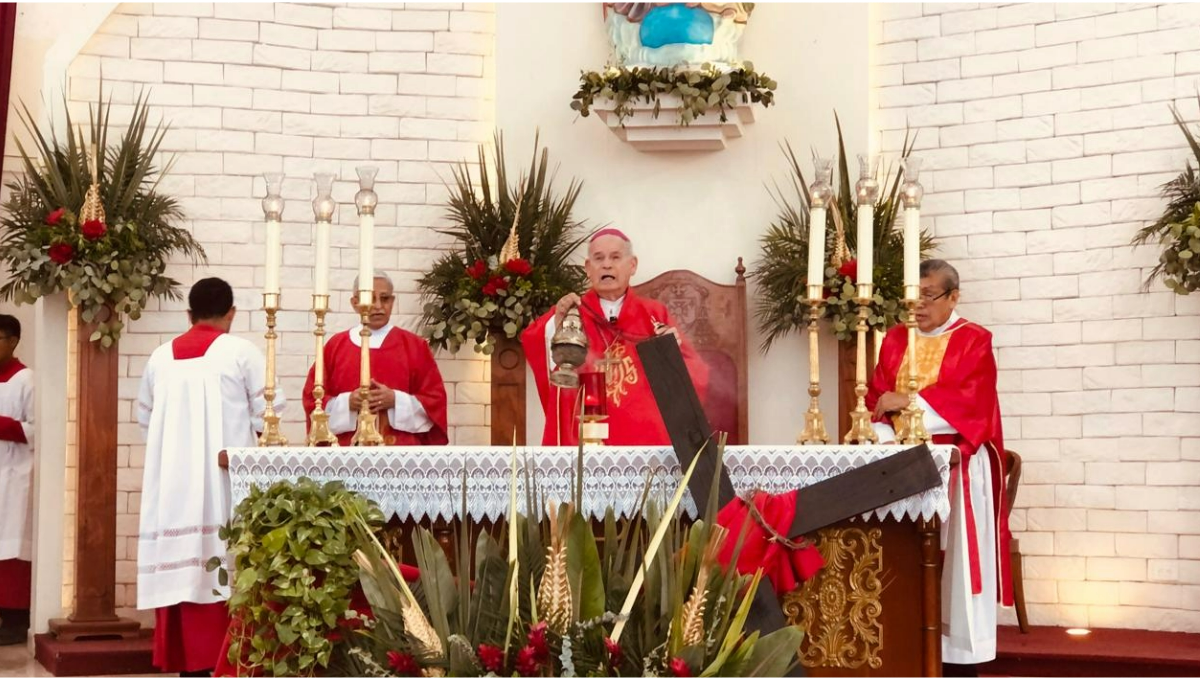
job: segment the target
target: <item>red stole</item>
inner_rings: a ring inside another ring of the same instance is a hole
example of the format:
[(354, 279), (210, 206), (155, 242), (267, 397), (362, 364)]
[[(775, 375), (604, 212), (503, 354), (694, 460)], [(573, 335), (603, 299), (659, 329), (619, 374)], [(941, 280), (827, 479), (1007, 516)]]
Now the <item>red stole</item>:
[[(379, 413), (378, 428), (387, 446), (448, 445), (447, 412), (447, 398), (445, 386), (428, 344), (418, 336), (398, 328), (392, 328), (378, 349), (370, 348), (370, 365), (373, 379), (386, 386), (413, 396), (419, 401), (434, 425), (427, 433), (411, 433), (393, 429), (385, 412)], [(340, 332), (331, 337), (324, 347), (325, 373), (325, 394), (323, 406), (333, 397), (358, 389), (360, 385), (361, 349), (350, 340), (350, 333), (359, 330)], [(311, 394), (315, 383), (315, 366), (310, 369), (303, 393), (303, 400), (307, 424), (311, 427), (310, 415), (316, 404)], [(338, 434), (339, 444), (349, 447), (354, 432)]]
[[(26, 444), (28, 442), (20, 422), (8, 416), (0, 415), (0, 440)], [(0, 383), (6, 383), (19, 372), (27, 367), (14, 357), (0, 367)]]
[[(609, 431), (608, 445), (667, 445), (670, 440), (635, 347), (638, 342), (655, 336), (654, 320), (670, 326), (676, 325), (666, 307), (658, 301), (640, 298), (629, 288), (615, 323), (611, 323), (602, 309), (599, 296), (592, 290), (582, 296), (581, 318), (589, 343), (587, 363), (580, 371), (596, 371), (604, 369), (598, 362), (606, 358), (610, 361), (607, 378), (607, 407)], [(522, 346), (533, 373), (546, 419), (542, 445), (576, 445), (579, 440), (578, 404), (579, 389), (559, 389), (550, 384), (545, 329), (555, 313), (552, 309), (530, 325), (521, 335)], [(708, 369), (689, 342), (684, 338), (681, 350), (690, 375), (702, 402), (706, 393)]]
[[(935, 380), (918, 394), (959, 433), (934, 437), (935, 443), (956, 445), (962, 458), (959, 466), (964, 489), (964, 509), (970, 555), (972, 591), (977, 594), (982, 591), (982, 579), (972, 503), (969, 491), (969, 464), (972, 456), (983, 449), (991, 465), (993, 505), (997, 522), (997, 571), (1000, 602), (1006, 606), (1011, 605), (1013, 595), (1010, 574), (1008, 510), (1005, 506), (1005, 473), (1003, 436), (997, 391), (997, 369), (993, 352), (991, 333), (979, 325), (961, 319), (944, 332), (951, 334)], [(907, 381), (908, 376), (897, 376), (907, 348), (908, 336), (906, 326), (898, 325), (889, 330), (885, 337), (867, 395), (867, 409), (873, 409), (880, 395), (888, 391), (896, 391), (898, 380)]]

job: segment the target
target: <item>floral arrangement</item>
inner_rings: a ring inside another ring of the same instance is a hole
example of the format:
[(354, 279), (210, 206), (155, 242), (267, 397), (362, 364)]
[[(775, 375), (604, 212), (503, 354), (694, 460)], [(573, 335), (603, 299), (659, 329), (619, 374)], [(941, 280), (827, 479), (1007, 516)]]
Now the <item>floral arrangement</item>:
[(156, 191), (157, 184), (170, 167), (170, 159), (159, 169), (154, 160), (167, 129), (161, 124), (148, 133), (149, 103), (141, 96), (134, 106), (130, 125), (113, 147), (109, 146), (110, 103), (89, 114), (88, 138), (73, 127), (69, 112), (66, 119), (68, 134), (64, 144), (53, 131), (48, 140), (37, 127), (25, 106), (21, 106), (21, 119), (35, 145), (35, 157), (16, 140), (25, 173), (7, 185), (11, 197), (3, 204), (0, 219), (0, 259), (12, 275), (0, 289), (0, 298), (29, 304), (40, 297), (66, 291), (86, 324), (97, 324), (90, 339), (110, 348), (119, 338), (125, 317), (137, 320), (151, 297), (179, 298), (179, 282), (165, 274), (168, 261), (177, 253), (197, 262), (205, 259), (202, 248), (189, 232), (173, 225), (184, 217), (177, 201)]
[(608, 66), (602, 72), (586, 71), (581, 74), (579, 90), (572, 97), (571, 107), (584, 117), (588, 116), (597, 99), (612, 100), (617, 118), (622, 121), (634, 113), (632, 104), (638, 101), (654, 103), (653, 116), (658, 118), (662, 96), (677, 95), (682, 102), (679, 124), (687, 125), (713, 108), (718, 108), (720, 122), (726, 122), (728, 110), (742, 103), (744, 97), (767, 108), (773, 103), (777, 83), (766, 75), (755, 71), (752, 63), (744, 61), (739, 68), (724, 72), (707, 63), (699, 69), (685, 67), (671, 68)]
[[(1163, 185), (1162, 194), (1169, 202), (1162, 216), (1155, 222), (1139, 230), (1132, 241), (1132, 245), (1143, 245), (1154, 241), (1163, 247), (1158, 263), (1151, 271), (1143, 284), (1146, 291), (1156, 279), (1162, 279), (1167, 288), (1183, 296), (1200, 289), (1200, 180), (1190, 163), (1185, 163), (1185, 169), (1179, 176)], [(1173, 105), (1172, 114), (1176, 123), (1184, 135), (1195, 158), (1200, 166), (1200, 146), (1177, 109)]]
[(469, 341), (477, 352), (491, 354), (497, 334), (511, 339), (566, 293), (582, 289), (587, 279), (582, 267), (568, 260), (586, 237), (586, 227), (571, 216), (582, 185), (573, 180), (562, 197), (556, 197), (549, 166), (548, 149), (538, 150), (537, 140), (528, 172), (510, 185), (501, 135), (496, 134), (494, 164), (489, 178), (487, 155), (483, 144), (478, 151), (480, 174), (476, 181), (467, 161), (455, 167), (448, 207), (453, 226), (439, 231), (456, 239), (456, 248), (440, 257), (418, 284), (424, 303), (421, 327), (431, 346), (456, 352)]
[[(761, 349), (765, 352), (777, 340), (791, 332), (806, 329), (810, 308), (804, 303), (807, 278), (807, 262), (809, 235), (809, 190), (799, 163), (789, 144), (784, 150), (790, 166), (795, 205), (776, 187), (771, 193), (781, 211), (760, 240), (762, 253), (751, 274), (758, 282), (759, 292), (755, 315), (764, 338)], [(829, 321), (836, 338), (844, 341), (854, 338), (857, 322), (855, 241), (856, 237), (857, 206), (841, 129), (837, 120), (838, 138), (837, 174), (834, 197), (828, 213), (826, 253), (831, 253), (824, 275), (826, 295), (823, 317)], [(889, 168), (880, 183), (882, 190), (874, 206), (874, 294), (869, 309), (868, 326), (870, 330), (885, 331), (906, 317), (901, 301), (903, 294), (903, 233), (895, 222), (901, 211), (900, 200), (901, 172)], [(936, 240), (922, 229), (920, 250), (922, 258), (936, 247)], [(907, 159), (912, 149), (912, 142), (906, 139), (900, 156)]]
[(460, 564), (474, 564), (474, 581), (453, 574), (442, 549), (429, 531), (419, 530), (412, 544), (420, 574), (410, 588), (389, 552), (371, 536), (367, 523), (352, 528), (364, 548), (358, 554), (363, 587), (375, 616), (365, 629), (355, 633), (330, 670), (344, 676), (667, 676), (781, 676), (795, 663), (803, 632), (790, 626), (765, 636), (746, 630), (746, 622), (761, 575), (742, 576), (716, 559), (729, 535), (709, 517), (684, 529), (675, 514), (682, 492), (660, 513), (652, 503), (642, 508), (649, 542), (635, 523), (619, 526), (611, 510), (605, 516), (603, 541), (598, 545), (589, 520), (577, 511), (578, 502), (549, 507), (547, 524), (517, 514), (515, 473), (509, 523), (500, 541), (481, 531), (471, 551), (467, 530), (458, 537)]

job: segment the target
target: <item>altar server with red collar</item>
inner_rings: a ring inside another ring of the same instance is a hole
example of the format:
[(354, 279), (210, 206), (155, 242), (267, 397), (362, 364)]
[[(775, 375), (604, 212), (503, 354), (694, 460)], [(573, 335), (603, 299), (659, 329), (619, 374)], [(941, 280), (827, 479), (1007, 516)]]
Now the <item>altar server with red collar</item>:
[[(946, 674), (974, 674), (968, 666), (991, 660), (996, 656), (997, 604), (1012, 606), (1009, 547), (1008, 509), (1005, 505), (1005, 467), (1003, 438), (997, 391), (997, 369), (992, 346), (992, 334), (983, 327), (958, 316), (955, 309), (959, 296), (959, 275), (945, 260), (926, 260), (920, 267), (920, 304), (915, 314), (918, 328), (916, 343), (917, 402), (924, 413), (923, 424), (935, 443), (957, 445), (962, 461), (953, 471), (951, 482), (951, 513), (964, 513), (964, 521), (942, 524), (942, 545), (945, 551), (943, 586), (943, 658)], [(875, 429), (882, 443), (895, 442), (895, 419), (908, 404), (908, 338), (906, 328), (900, 324), (886, 334), (867, 398), (867, 406), (875, 411)], [(959, 533), (949, 531), (952, 526), (963, 527)]]
[(25, 643), (28, 631), (31, 590), (32, 513), (34, 389), (32, 372), (13, 355), (21, 336), (20, 322), (13, 316), (0, 313), (0, 646)]
[[(228, 333), (236, 312), (231, 286), (219, 278), (198, 280), (189, 293), (190, 330), (153, 351), (144, 370), (136, 409), (138, 421), (147, 437), (139, 528), (137, 596), (138, 609), (155, 609), (153, 662), (161, 671), (191, 675), (207, 675), (216, 665), (229, 620), (227, 608), (228, 587), (219, 585), (216, 571), (206, 571), (205, 564), (213, 557), (226, 558), (226, 546), (217, 531), (230, 520), (230, 492), (227, 478), (218, 465), (218, 454), (225, 448), (255, 446), (265, 410), (266, 361), (261, 351), (251, 342)], [(279, 413), (286, 403), (281, 393), (276, 396), (274, 409)]]

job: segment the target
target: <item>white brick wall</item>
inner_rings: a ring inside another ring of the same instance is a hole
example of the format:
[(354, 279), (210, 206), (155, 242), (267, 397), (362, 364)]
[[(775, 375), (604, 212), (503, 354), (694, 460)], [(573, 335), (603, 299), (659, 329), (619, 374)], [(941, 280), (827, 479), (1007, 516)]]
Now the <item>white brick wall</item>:
[[(330, 326), (339, 331), (355, 322), (346, 293), (356, 272), (357, 220), (352, 204), (357, 185), (355, 165), (379, 165), (378, 266), (392, 273), (398, 287), (397, 322), (414, 330), (420, 309), (414, 282), (446, 243), (428, 228), (443, 225), (442, 180), (449, 178), (448, 162), (474, 157), (474, 143), (488, 140), (493, 122), (493, 21), (491, 5), (439, 4), (436, 10), (393, 9), (403, 5), (319, 6), (296, 4), (199, 3), (120, 5), (72, 63), (70, 91), (74, 115), (95, 100), (100, 72), (113, 96), (115, 121), (142, 85), (150, 85), (150, 100), (173, 126), (164, 146), (180, 155), (168, 187), (190, 215), (189, 226), (208, 251), (209, 266), (178, 266), (173, 273), (186, 286), (205, 275), (218, 275), (232, 282), (240, 310), (234, 331), (263, 345), (259, 290), (262, 283), (262, 171), (285, 171), (285, 262), (301, 263), (285, 269), (279, 364), (283, 389), (291, 402), (285, 415), (285, 434), (294, 442), (304, 438), (300, 391), (312, 356), (310, 290), (312, 173), (322, 169), (340, 174), (333, 193), (342, 207), (335, 219)], [(133, 398), (145, 359), (153, 348), (186, 328), (185, 304), (153, 302), (141, 321), (131, 324), (122, 341), (121, 412), (118, 491), (118, 607), (133, 616), (137, 520), (143, 448), (131, 415)], [(489, 439), (486, 365), (468, 350), (458, 357), (439, 356), (450, 402), (450, 436), (453, 443), (480, 443)], [(15, 169), (11, 150), (4, 169)], [(68, 592), (74, 574), (67, 564)]]
[(1195, 122), (1200, 7), (1183, 4), (1143, 6), (1032, 3), (1002, 6), (887, 4), (873, 57), (881, 83), (874, 123), (882, 152), (895, 154), (907, 125), (920, 130), (918, 154), (926, 159), (926, 223), (945, 241), (941, 252), (965, 273), (962, 312), (996, 332), (1007, 445), (1027, 460), (1012, 522), (1024, 548), (1026, 588), (1032, 623), (1200, 631), (1196, 583), (1200, 584), (1200, 516), (1194, 490), (1200, 478), (1200, 303), (1155, 288), (1143, 294), (1138, 286), (1158, 258), (1154, 248), (1131, 249), (1126, 245), (1137, 228), (1162, 212), (1157, 188), (1182, 170), (1190, 154), (1168, 111), (1172, 102)]

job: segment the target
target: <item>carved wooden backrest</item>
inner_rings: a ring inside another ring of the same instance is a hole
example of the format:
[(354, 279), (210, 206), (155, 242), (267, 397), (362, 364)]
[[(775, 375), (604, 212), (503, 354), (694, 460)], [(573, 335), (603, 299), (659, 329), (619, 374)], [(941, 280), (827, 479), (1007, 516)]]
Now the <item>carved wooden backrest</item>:
[(733, 284), (718, 284), (688, 270), (672, 270), (634, 287), (638, 295), (659, 301), (667, 307), (673, 319), (709, 367), (709, 385), (704, 401), (706, 414), (714, 430), (729, 432), (728, 444), (748, 444), (748, 343), (745, 268), (739, 256)]

